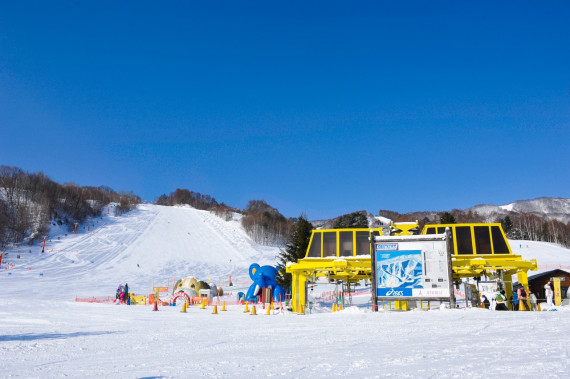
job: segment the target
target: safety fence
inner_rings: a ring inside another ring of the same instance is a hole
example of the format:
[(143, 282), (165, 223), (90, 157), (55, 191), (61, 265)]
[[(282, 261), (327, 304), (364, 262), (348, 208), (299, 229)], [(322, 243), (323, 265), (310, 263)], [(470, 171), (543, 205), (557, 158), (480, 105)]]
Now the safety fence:
[[(206, 306), (212, 306), (214, 305), (221, 306), (224, 302), (226, 306), (245, 305), (245, 302), (242, 300), (225, 300), (222, 298), (218, 299), (218, 298), (209, 299), (200, 297), (195, 297), (191, 299), (191, 305), (201, 305), (204, 300)], [(75, 302), (93, 303), (112, 304), (116, 303), (116, 298), (111, 296), (101, 297), (96, 297), (92, 297), (82, 298), (76, 297)], [(169, 299), (160, 299), (159, 305), (164, 306), (170, 306)], [(145, 305), (145, 303), (146, 302), (135, 302), (131, 300), (131, 305)], [(155, 303), (152, 301), (148, 301), (146, 304), (148, 305), (152, 305)], [(263, 304), (260, 302), (247, 302), (250, 304)], [(136, 297), (142, 297), (141, 295)]]
[(75, 297), (75, 302), (97, 303), (111, 304), (115, 302), (116, 298), (111, 296), (108, 296), (104, 297), (97, 297), (81, 298)]
[(538, 265), (537, 268), (540, 270), (546, 270), (563, 269), (570, 270), (570, 266), (566, 265), (554, 264), (546, 264), (542, 265)]
[(370, 288), (362, 288), (348, 292), (348, 291), (343, 292), (337, 291), (329, 291), (321, 292), (321, 294), (310, 294), (316, 301), (323, 302), (330, 302), (337, 301), (341, 295), (345, 298), (348, 298), (349, 296), (370, 295)]

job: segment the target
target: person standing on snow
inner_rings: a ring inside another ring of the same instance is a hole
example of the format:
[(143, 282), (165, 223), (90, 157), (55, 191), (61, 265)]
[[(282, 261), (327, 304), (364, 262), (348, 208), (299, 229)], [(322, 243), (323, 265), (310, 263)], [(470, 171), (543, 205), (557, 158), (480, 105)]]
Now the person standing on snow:
[(511, 304), (513, 309), (511, 310), (515, 311), (518, 311), (519, 305), (518, 293), (514, 291), (511, 297)]
[(547, 306), (550, 308), (552, 308), (554, 304), (553, 303), (553, 291), (550, 285), (551, 282), (549, 280), (548, 282), (544, 287), (545, 291), (545, 295), (547, 302)]
[(482, 304), (484, 305), (485, 309), (489, 309), (490, 305), (490, 303), (486, 296), (484, 295), (482, 295)]
[(124, 288), (125, 296), (124, 294), (125, 301), (127, 305), (130, 305), (130, 302), (128, 290), (128, 283), (126, 283)]
[(532, 311), (536, 311), (538, 310), (537, 303), (537, 299), (534, 293), (533, 292), (529, 290), (529, 298), (531, 305), (531, 309)]
[(524, 310), (528, 311), (530, 310), (526, 301), (527, 297), (527, 294), (525, 288), (522, 286), (520, 286), (517, 291), (517, 295), (518, 299), (523, 306), (524, 306)]
[(495, 292), (493, 296), (493, 300), (495, 304), (495, 308), (494, 309), (498, 311), (508, 311), (508, 309), (505, 303), (506, 301), (506, 296), (500, 292), (498, 291), (496, 292)]

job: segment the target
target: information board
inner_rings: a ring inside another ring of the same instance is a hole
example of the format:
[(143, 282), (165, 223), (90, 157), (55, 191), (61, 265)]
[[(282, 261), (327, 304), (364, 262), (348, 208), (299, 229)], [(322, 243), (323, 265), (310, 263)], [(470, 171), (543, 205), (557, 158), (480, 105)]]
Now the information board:
[(378, 237), (375, 249), (376, 294), (378, 298), (429, 299), (450, 298), (450, 281), (449, 258), (446, 241), (440, 237), (436, 240), (410, 240), (401, 239), (393, 242), (386, 237), (387, 241), (382, 241), (382, 237)]

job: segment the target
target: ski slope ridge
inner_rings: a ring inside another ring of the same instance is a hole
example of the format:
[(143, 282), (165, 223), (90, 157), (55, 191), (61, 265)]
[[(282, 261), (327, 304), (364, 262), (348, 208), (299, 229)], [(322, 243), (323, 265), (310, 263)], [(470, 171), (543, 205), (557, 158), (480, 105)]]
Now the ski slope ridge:
[(228, 283), (230, 274), (234, 282), (247, 282), (249, 265), (255, 262), (261, 264), (275, 264), (278, 247), (259, 246), (247, 236), (239, 220), (225, 221), (209, 212), (187, 207), (169, 207), (145, 204), (133, 211), (118, 217), (107, 215), (89, 222), (96, 227), (88, 232), (81, 227), (76, 235), (50, 235), (46, 245), (46, 252), (41, 254), (41, 246), (23, 247), (10, 251), (6, 259), (15, 266), (0, 273), (6, 284), (17, 282), (17, 278), (25, 279), (26, 286), (13, 289), (24, 294), (46, 292), (44, 287), (57, 287), (48, 292), (54, 296), (68, 299), (75, 296), (111, 296), (120, 283), (128, 283), (134, 293), (147, 294), (151, 292), (153, 281), (162, 286), (171, 286), (174, 278), (178, 279), (189, 276), (219, 284)]

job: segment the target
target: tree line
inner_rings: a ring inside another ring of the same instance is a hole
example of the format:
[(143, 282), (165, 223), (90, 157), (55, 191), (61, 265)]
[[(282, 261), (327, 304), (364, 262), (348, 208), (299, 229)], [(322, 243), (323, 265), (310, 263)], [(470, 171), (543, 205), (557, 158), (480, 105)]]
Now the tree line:
[(131, 193), (117, 193), (107, 186), (95, 187), (86, 186), (82, 187), (74, 183), (58, 184), (41, 172), (37, 173), (30, 173), (16, 167), (0, 166), (0, 247), (23, 242), (27, 238), (32, 242), (49, 233), (50, 223), (68, 226), (71, 231), (76, 223), (81, 223), (89, 217), (95, 217), (100, 216), (104, 206), (112, 202), (117, 202), (116, 213), (123, 213), (135, 208), (141, 201), (139, 197)]
[(198, 192), (190, 191), (186, 189), (177, 189), (169, 195), (164, 194), (155, 200), (155, 204), (167, 206), (184, 205), (189, 205), (196, 209), (205, 210), (210, 210), (219, 205), (215, 198), (214, 198), (209, 195), (202, 194)]
[(241, 221), (244, 228), (251, 238), (258, 243), (268, 245), (283, 245), (289, 236), (290, 229), (293, 220), (285, 217), (275, 208), (272, 207), (263, 200), (250, 200)]
[(169, 195), (163, 194), (154, 201), (156, 205), (170, 206), (183, 205), (189, 205), (196, 209), (207, 210), (213, 213), (227, 221), (233, 220), (233, 213), (243, 213), (240, 209), (229, 206), (223, 203), (218, 203), (214, 197), (185, 189), (177, 189)]
[(538, 214), (510, 211), (504, 217), (497, 215), (485, 216), (471, 210), (465, 211), (455, 209), (449, 212), (417, 212), (402, 214), (392, 211), (380, 210), (379, 215), (392, 219), (394, 222), (413, 221), (418, 220), (421, 229), (426, 224), (473, 223), (479, 223), (494, 222), (501, 223), (506, 234), (509, 239), (524, 240), (542, 241), (554, 243), (569, 247), (570, 245), (570, 223), (564, 223), (558, 220), (549, 218), (547, 214)]
[(223, 203), (218, 203), (214, 197), (185, 189), (177, 189), (169, 195), (164, 194), (156, 199), (155, 204), (165, 206), (188, 205), (201, 210), (207, 210), (228, 221), (233, 219), (234, 212), (241, 215), (241, 222), (247, 234), (257, 243), (268, 245), (282, 245), (288, 237), (291, 221), (285, 217), (275, 208), (266, 203), (264, 200), (250, 200), (245, 210), (229, 206)]

